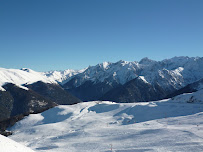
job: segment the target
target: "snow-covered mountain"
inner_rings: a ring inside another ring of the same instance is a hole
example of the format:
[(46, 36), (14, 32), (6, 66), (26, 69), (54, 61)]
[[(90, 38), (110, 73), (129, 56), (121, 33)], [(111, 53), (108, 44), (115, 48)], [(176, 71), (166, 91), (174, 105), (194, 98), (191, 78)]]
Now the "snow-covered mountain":
[(44, 72), (43, 74), (48, 78), (51, 80), (54, 80), (58, 82), (59, 83), (63, 84), (70, 80), (73, 76), (83, 72), (86, 70), (84, 69), (80, 70), (76, 70), (69, 69), (62, 71), (52, 71)]
[(203, 89), (203, 79), (201, 79), (193, 83), (189, 84), (182, 88), (176, 91), (171, 94), (167, 95), (166, 98), (170, 98), (184, 93), (190, 93), (195, 92), (199, 90)]
[[(140, 62), (129, 62), (121, 60), (115, 63), (106, 62), (94, 66), (90, 66), (84, 69), (76, 71), (75, 70), (55, 71), (43, 73), (24, 68), (19, 70), (17, 69), (8, 69), (0, 68), (0, 121), (4, 120), (9, 119), (14, 116), (21, 114), (25, 115), (32, 113), (40, 112), (59, 104), (73, 104), (81, 101), (108, 100), (119, 102), (131, 102), (146, 101), (159, 100), (191, 83), (193, 83), (203, 78), (203, 58), (199, 57), (176, 57), (160, 61), (155, 61), (144, 57)], [(10, 125), (10, 122), (3, 124), (4, 130), (7, 125)], [(19, 120), (15, 118), (14, 122)], [(2, 126), (0, 122), (0, 129)]]
[(177, 151), (181, 152), (190, 151), (200, 152), (203, 151), (203, 131), (202, 133), (203, 125), (203, 89), (197, 92), (178, 96), (172, 99), (167, 99), (153, 102), (127, 103), (118, 103), (106, 101), (100, 101), (86, 102), (70, 105), (57, 106), (42, 113), (36, 114), (32, 114), (17, 123), (10, 129), (14, 134), (8, 137), (31, 148), (36, 151), (40, 152), (44, 151), (49, 152), (91, 152), (107, 152), (114, 151), (119, 152), (154, 151)]
[(5, 91), (5, 89), (1, 87), (7, 83), (12, 83), (19, 86), (20, 87), (26, 89), (26, 88), (21, 85), (25, 84), (31, 84), (38, 81), (41, 81), (45, 83), (57, 83), (54, 79), (48, 78), (42, 73), (34, 71), (30, 69), (25, 68), (19, 69), (10, 69), (0, 68), (0, 90), (1, 90)]
[(34, 71), (30, 69), (22, 68), (24, 69), (8, 69), (0, 68), (0, 126), (1, 132), (7, 128), (8, 126), (12, 125), (17, 121), (23, 118), (23, 116), (32, 113), (38, 113), (53, 107), (59, 104), (72, 104), (80, 102), (80, 100), (69, 93), (65, 90), (54, 80), (45, 76), (44, 73)]
[[(110, 91), (117, 88), (138, 77), (143, 79), (145, 83), (150, 85), (156, 90), (157, 86), (163, 90), (162, 93), (164, 95), (168, 95), (181, 88), (202, 78), (203, 78), (203, 58), (199, 57), (174, 57), (174, 58), (162, 60), (163, 61), (155, 61), (148, 58), (144, 58), (140, 61), (129, 62), (121, 60), (115, 63), (107, 62), (102, 63), (95, 66), (90, 66), (84, 69), (80, 70), (51, 71), (42, 73), (43, 72), (36, 72), (30, 69), (24, 68), (20, 70), (14, 69), (6, 69), (0, 68), (0, 89), (3, 90), (5, 89), (1, 87), (6, 83), (12, 83), (26, 89), (22, 84), (31, 84), (38, 81), (41, 81), (45, 83), (59, 83), (68, 91), (74, 95), (82, 100), (94, 100), (103, 99), (106, 95)], [(156, 99), (160, 99), (165, 96), (159, 96), (158, 93)], [(126, 93), (125, 96), (126, 99), (129, 93)], [(153, 100), (152, 98), (149, 99)]]
[(141, 77), (145, 82), (154, 86), (160, 86), (163, 90), (169, 94), (181, 88), (202, 78), (203, 78), (203, 58), (199, 57), (174, 57), (174, 58), (162, 60), (163, 61), (156, 61), (146, 58), (144, 58), (140, 61), (129, 62), (121, 60), (115, 63), (106, 62), (99, 64), (95, 66), (91, 66), (78, 72), (73, 71), (65, 72), (60, 72), (60, 77), (55, 77), (55, 73), (57, 73), (57, 71), (50, 73), (45, 73), (45, 75), (62, 83), (63, 87), (69, 91), (76, 96), (83, 100), (94, 100), (102, 98), (107, 92), (136, 78)]
[[(78, 71), (71, 70), (67, 70), (60, 72), (54, 71), (45, 73), (45, 75), (61, 82), (64, 84), (64, 81), (69, 81), (77, 76), (77, 80), (74, 84), (75, 87), (79, 86), (86, 81), (90, 80), (94, 82), (94, 83), (103, 82), (107, 80), (112, 83), (114, 80), (120, 84), (124, 84), (129, 81), (139, 76), (143, 76), (147, 82), (152, 83), (158, 79), (170, 79), (168, 83), (173, 84), (177, 89), (184, 85), (191, 83), (203, 77), (203, 58), (199, 57), (174, 57), (174, 58), (162, 60), (163, 61), (155, 61), (144, 57), (141, 61), (137, 62), (138, 61), (131, 62), (123, 61), (121, 60), (115, 63), (107, 62), (102, 63), (95, 66), (89, 66), (88, 68)], [(164, 80), (162, 82), (164, 85)]]
[[(122, 151), (120, 152), (132, 151), (203, 151), (203, 147), (201, 143), (203, 142), (202, 124), (203, 116), (203, 58), (197, 57), (176, 57), (158, 62), (144, 57), (140, 62), (119, 61), (115, 63), (106, 62), (80, 70), (51, 71), (43, 73), (24, 68), (19, 70), (15, 69), (8, 69), (0, 68), (0, 121), (0, 128), (4, 130), (10, 125), (16, 124), (9, 129), (14, 133), (10, 138), (23, 144), (31, 148), (36, 151), (45, 151), (49, 152), (62, 151), (80, 152), (91, 151)], [(65, 91), (69, 91), (76, 96), (83, 100), (93, 100), (97, 99), (121, 102), (128, 102), (147, 101), (149, 102), (129, 103), (119, 103), (107, 101), (98, 101), (78, 103), (81, 101)], [(173, 93), (172, 98), (158, 101), (148, 101), (152, 100), (159, 100), (170, 94)], [(0, 152), (3, 143), (0, 135)], [(55, 106), (59, 104), (75, 104), (73, 105), (65, 105)], [(29, 115), (20, 121), (25, 115)], [(10, 132), (2, 132), (6, 134)]]
[(29, 148), (26, 147), (8, 138), (1, 135), (0, 136), (0, 152), (35, 152)]
[(167, 95), (167, 93), (162, 87), (157, 84), (155, 86), (155, 84), (153, 85), (147, 82), (146, 81), (142, 76), (138, 76), (138, 77), (128, 82), (123, 85), (120, 85), (112, 89), (105, 94), (99, 99), (102, 100), (107, 100), (119, 102), (132, 102), (149, 101), (155, 101), (161, 99)]
[[(63, 87), (69, 90), (75, 89), (79, 87), (83, 91), (81, 88), (85, 83), (92, 83), (92, 85), (102, 84), (103, 85), (107, 85), (109, 89), (111, 89), (118, 85), (123, 85), (128, 82), (138, 77), (142, 77), (146, 82), (153, 85), (157, 83), (164, 89), (168, 91), (181, 88), (202, 78), (203, 78), (203, 58), (199, 57), (175, 57), (170, 59), (166, 59), (162, 61), (156, 61), (146, 58), (144, 58), (140, 61), (129, 62), (121, 60), (115, 63), (107, 62), (102, 63), (95, 66), (90, 66), (84, 69), (80, 70), (68, 70), (62, 71), (38, 72), (25, 68), (19, 69), (8, 69), (0, 68), (0, 89), (3, 90), (2, 86), (7, 83), (12, 83), (16, 85), (22, 86), (22, 84), (31, 84), (38, 81), (41, 81), (45, 83), (59, 83), (63, 85)], [(110, 90), (106, 89), (108, 91), (102, 91), (105, 93)], [(102, 89), (105, 90), (105, 88)]]
[(203, 78), (193, 83), (188, 85), (188, 87), (189, 85), (191, 89), (192, 88), (196, 90), (196, 91), (199, 90), (203, 89)]

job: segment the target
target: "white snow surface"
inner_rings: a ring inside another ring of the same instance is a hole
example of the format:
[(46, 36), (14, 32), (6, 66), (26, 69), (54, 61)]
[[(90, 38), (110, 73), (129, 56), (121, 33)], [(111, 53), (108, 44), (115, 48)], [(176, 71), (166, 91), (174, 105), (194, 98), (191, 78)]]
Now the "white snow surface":
[(26, 84), (31, 84), (35, 82), (40, 81), (47, 83), (57, 83), (56, 81), (45, 76), (44, 75), (43, 73), (34, 71), (33, 70), (24, 68), (20, 70), (21, 69), (10, 69), (0, 68), (0, 90), (5, 91), (2, 87), (3, 85), (7, 83), (11, 83), (15, 84), (20, 87), (27, 90), (29, 89), (21, 85)]
[(1, 135), (0, 136), (0, 152), (35, 152), (29, 148), (26, 147), (8, 138)]
[(144, 77), (145, 76), (139, 76), (140, 80), (141, 79), (146, 83), (148, 83)]
[[(65, 105), (56, 107), (39, 114), (32, 114), (17, 123), (10, 130), (14, 132), (10, 138), (27, 146), (38, 152), (112, 152), (142, 152), (146, 151), (153, 152), (190, 152), (203, 152), (203, 91), (201, 90), (195, 93), (180, 95), (175, 98), (152, 102), (128, 103), (117, 103), (106, 101), (101, 101), (85, 102), (72, 105)], [(191, 102), (190, 101), (192, 95), (194, 99), (198, 99)]]

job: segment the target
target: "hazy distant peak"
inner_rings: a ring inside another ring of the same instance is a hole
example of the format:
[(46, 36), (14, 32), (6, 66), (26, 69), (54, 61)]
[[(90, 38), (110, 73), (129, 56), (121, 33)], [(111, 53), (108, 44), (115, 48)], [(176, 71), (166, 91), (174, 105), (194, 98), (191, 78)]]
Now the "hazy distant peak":
[(101, 64), (99, 65), (102, 66), (104, 69), (108, 69), (110, 64), (112, 63), (108, 62), (104, 61), (106, 62), (104, 62)]
[(181, 56), (175, 56), (175, 57), (167, 59), (164, 59), (163, 62), (171, 61), (172, 62), (178, 62), (185, 61), (185, 62), (189, 60), (194, 60), (195, 58), (195, 57)]
[(149, 59), (150, 58), (146, 57), (142, 59), (139, 61), (139, 64), (148, 64), (152, 63), (157, 62), (157, 61)]

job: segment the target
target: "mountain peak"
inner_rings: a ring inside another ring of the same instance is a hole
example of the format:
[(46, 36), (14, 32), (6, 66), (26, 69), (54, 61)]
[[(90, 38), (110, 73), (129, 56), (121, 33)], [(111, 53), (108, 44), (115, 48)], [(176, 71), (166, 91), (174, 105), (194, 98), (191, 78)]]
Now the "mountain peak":
[(115, 63), (117, 64), (121, 64), (123, 66), (127, 64), (129, 64), (129, 62), (128, 61), (120, 60), (117, 62)]
[(107, 69), (110, 63), (111, 62), (106, 62), (106, 61), (102, 63), (103, 68), (106, 69)]
[(147, 57), (144, 58), (139, 61), (139, 64), (149, 64), (157, 61), (152, 60)]

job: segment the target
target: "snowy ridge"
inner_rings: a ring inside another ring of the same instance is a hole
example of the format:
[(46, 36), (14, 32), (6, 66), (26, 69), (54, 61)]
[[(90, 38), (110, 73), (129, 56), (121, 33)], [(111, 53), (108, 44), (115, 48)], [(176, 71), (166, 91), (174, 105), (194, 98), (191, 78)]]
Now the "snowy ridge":
[(106, 62), (104, 62), (95, 66), (90, 66), (87, 68), (77, 71), (73, 70), (57, 71), (45, 72), (44, 74), (48, 77), (53, 79), (63, 84), (64, 84), (69, 81), (76, 76), (77, 76), (78, 79), (76, 83), (75, 82), (75, 86), (78, 86), (88, 80), (94, 81), (95, 83), (100, 82), (104, 82), (105, 80), (110, 78), (112, 81), (116, 81), (119, 83), (123, 84), (137, 77), (134, 72), (134, 67), (135, 66), (131, 65), (136, 63), (128, 63), (130, 62), (120, 60), (116, 63)]
[(42, 74), (44, 73), (37, 72), (30, 69), (28, 69), (24, 68), (20, 70), (18, 69), (10, 69), (0, 68), (0, 90), (5, 91), (2, 87), (4, 84), (8, 83), (12, 83), (17, 85), (22, 88), (27, 90), (28, 88), (22, 86), (20, 85), (27, 84), (31, 84), (35, 82), (40, 81), (47, 83), (58, 83), (55, 80), (47, 78), (47, 77)]
[[(77, 75), (79, 78), (79, 82), (83, 83), (83, 81), (90, 80), (95, 82), (95, 83), (99, 82), (103, 82), (106, 80), (110, 80), (110, 82), (116, 81), (117, 82), (123, 84), (137, 77), (137, 76), (135, 73), (137, 65), (137, 63), (132, 62), (132, 63), (125, 61), (119, 60), (121, 61), (119, 61), (115, 63), (105, 62), (101, 64), (99, 64), (95, 66), (91, 66), (87, 68), (84, 72)], [(78, 84), (76, 85), (81, 85), (79, 84)]]
[(166, 88), (170, 86), (176, 89), (179, 89), (202, 78), (203, 78), (203, 58), (197, 57), (175, 57), (170, 59), (166, 59), (162, 61), (155, 61), (148, 58), (143, 58), (140, 62), (132, 61), (134, 62), (129, 62), (121, 60), (115, 63), (107, 62), (102, 63), (95, 66), (91, 66), (79, 72), (75, 71), (67, 70), (70, 72), (58, 72), (60, 77), (57, 77), (57, 71), (50, 73), (45, 73), (46, 76), (50, 77), (59, 82), (64, 84), (75, 78), (73, 86), (77, 87), (81, 85), (85, 82), (89, 80), (95, 82), (93, 83), (103, 82), (111, 84), (115, 82), (119, 84), (124, 84), (129, 81), (139, 76), (142, 76), (143, 80), (151, 84), (158, 82), (160, 86)]
[(46, 83), (60, 83), (63, 85), (68, 82), (74, 79), (73, 86), (77, 87), (89, 80), (95, 83), (104, 82), (110, 84), (114, 83), (123, 84), (139, 76), (147, 83), (152, 84), (158, 82), (163, 88), (172, 87), (176, 89), (179, 89), (202, 78), (203, 78), (203, 58), (197, 57), (175, 57), (170, 59), (166, 59), (162, 61), (155, 61), (148, 58), (143, 58), (140, 62), (132, 61), (134, 62), (129, 62), (121, 60), (115, 63), (108, 62), (104, 62), (95, 66), (90, 66), (84, 69), (80, 70), (70, 70), (70, 69), (62, 71), (51, 71), (42, 73), (33, 71), (34, 70), (24, 68), (20, 70), (16, 69), (8, 69), (0, 68), (0, 90), (4, 90), (1, 86), (7, 83), (13, 83), (19, 85), (25, 84), (26, 83), (30, 84), (38, 81), (42, 81)]
[(69, 79), (75, 75), (79, 74), (80, 73), (84, 72), (85, 69), (80, 70), (76, 70), (68, 69), (67, 70), (61, 71), (50, 71), (42, 73), (45, 75), (43, 76), (45, 76), (52, 80), (54, 80), (62, 84), (66, 83)]
[(1, 135), (0, 136), (0, 152), (35, 152), (29, 148), (26, 147), (8, 138)]
[(117, 103), (106, 101), (98, 101), (79, 103), (75, 105), (59, 106), (56, 107), (39, 114), (32, 114), (19, 122), (10, 130), (15, 132), (10, 138), (19, 142), (31, 148), (36, 151), (56, 152), (87, 152), (91, 151), (98, 152), (108, 152), (112, 151), (119, 152), (146, 151), (178, 151), (182, 152), (189, 151), (201, 152), (203, 149), (202, 141), (203, 142), (202, 122), (203, 118), (203, 104), (202, 91), (201, 91), (187, 95), (193, 95), (195, 99), (200, 95), (201, 102), (192, 103), (182, 95), (177, 98), (152, 102), (134, 103)]

